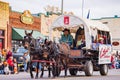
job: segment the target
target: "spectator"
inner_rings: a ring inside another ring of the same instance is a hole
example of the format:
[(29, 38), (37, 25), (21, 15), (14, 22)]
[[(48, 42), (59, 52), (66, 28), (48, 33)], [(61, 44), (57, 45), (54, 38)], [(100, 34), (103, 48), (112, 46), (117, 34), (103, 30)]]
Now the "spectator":
[(11, 74), (10, 73), (9, 66), (7, 62), (5, 60), (4, 62), (4, 71), (5, 75)]
[(28, 52), (29, 51), (25, 52), (23, 58), (24, 56), (24, 71), (28, 72), (26, 71), (28, 71), (28, 66), (29, 68), (28, 64), (29, 66), (30, 57), (28, 53)]
[(0, 54), (0, 74), (3, 74), (4, 72), (4, 68), (2, 58), (2, 54)]
[(6, 60), (8, 60), (11, 55), (12, 57), (12, 52), (8, 47), (8, 51), (6, 55)]
[(8, 50), (4, 49), (2, 51), (2, 56), (4, 56), (6, 58), (7, 51)]
[(15, 58), (13, 59), (14, 65), (14, 73), (17, 74), (18, 72), (17, 60)]
[(7, 61), (9, 66), (9, 68), (12, 74), (14, 71), (13, 72), (14, 68), (13, 57), (11, 55)]
[(113, 68), (114, 70), (115, 66), (115, 54), (112, 54), (111, 57), (111, 68)]

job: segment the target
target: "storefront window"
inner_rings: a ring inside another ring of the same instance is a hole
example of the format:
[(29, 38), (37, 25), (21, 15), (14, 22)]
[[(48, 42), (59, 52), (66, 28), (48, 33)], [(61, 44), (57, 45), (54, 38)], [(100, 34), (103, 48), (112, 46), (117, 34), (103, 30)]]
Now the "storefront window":
[(12, 40), (12, 51), (14, 52), (18, 49), (21, 44), (22, 46), (22, 41), (20, 41)]
[(0, 39), (0, 50), (2, 50), (3, 46), (3, 41), (4, 40)]
[(3, 49), (4, 45), (4, 31), (2, 30), (0, 30), (0, 49)]
[(2, 30), (0, 30), (0, 36), (4, 36), (4, 31)]

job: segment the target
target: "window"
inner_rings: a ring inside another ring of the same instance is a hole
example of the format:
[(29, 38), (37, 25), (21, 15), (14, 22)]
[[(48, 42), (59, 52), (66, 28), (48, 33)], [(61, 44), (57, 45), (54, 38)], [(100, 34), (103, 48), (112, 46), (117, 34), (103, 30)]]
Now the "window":
[(108, 24), (108, 22), (103, 22), (103, 24)]
[(0, 36), (4, 36), (4, 31), (2, 30), (0, 30)]
[(104, 44), (111, 44), (111, 38), (109, 32), (103, 31), (98, 30), (98, 42)]

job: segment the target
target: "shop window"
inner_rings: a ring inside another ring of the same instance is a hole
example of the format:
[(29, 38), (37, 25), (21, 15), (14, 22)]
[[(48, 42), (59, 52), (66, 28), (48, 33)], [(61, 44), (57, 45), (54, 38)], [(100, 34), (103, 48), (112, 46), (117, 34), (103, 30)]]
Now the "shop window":
[(4, 36), (4, 31), (2, 30), (0, 30), (0, 36)]
[(103, 22), (103, 24), (108, 24), (108, 22)]

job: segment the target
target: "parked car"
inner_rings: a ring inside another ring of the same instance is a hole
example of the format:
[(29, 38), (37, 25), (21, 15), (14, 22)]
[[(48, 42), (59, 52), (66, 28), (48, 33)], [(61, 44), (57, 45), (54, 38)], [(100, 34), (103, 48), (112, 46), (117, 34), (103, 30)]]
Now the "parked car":
[(116, 69), (120, 69), (120, 60), (117, 60), (116, 63)]
[(23, 57), (24, 53), (28, 50), (24, 49), (24, 47), (20, 47), (20, 49), (19, 47), (15, 53), (13, 53), (13, 58), (16, 58), (18, 65), (18, 69), (19, 71), (24, 70), (24, 58)]
[[(20, 49), (19, 47), (15, 53), (13, 53), (13, 58), (16, 58), (18, 65), (18, 71), (23, 71), (24, 69), (24, 57), (23, 56), (26, 51), (27, 51), (24, 47), (20, 47)], [(33, 65), (33, 71), (35, 69), (37, 64), (35, 63), (31, 64)]]

